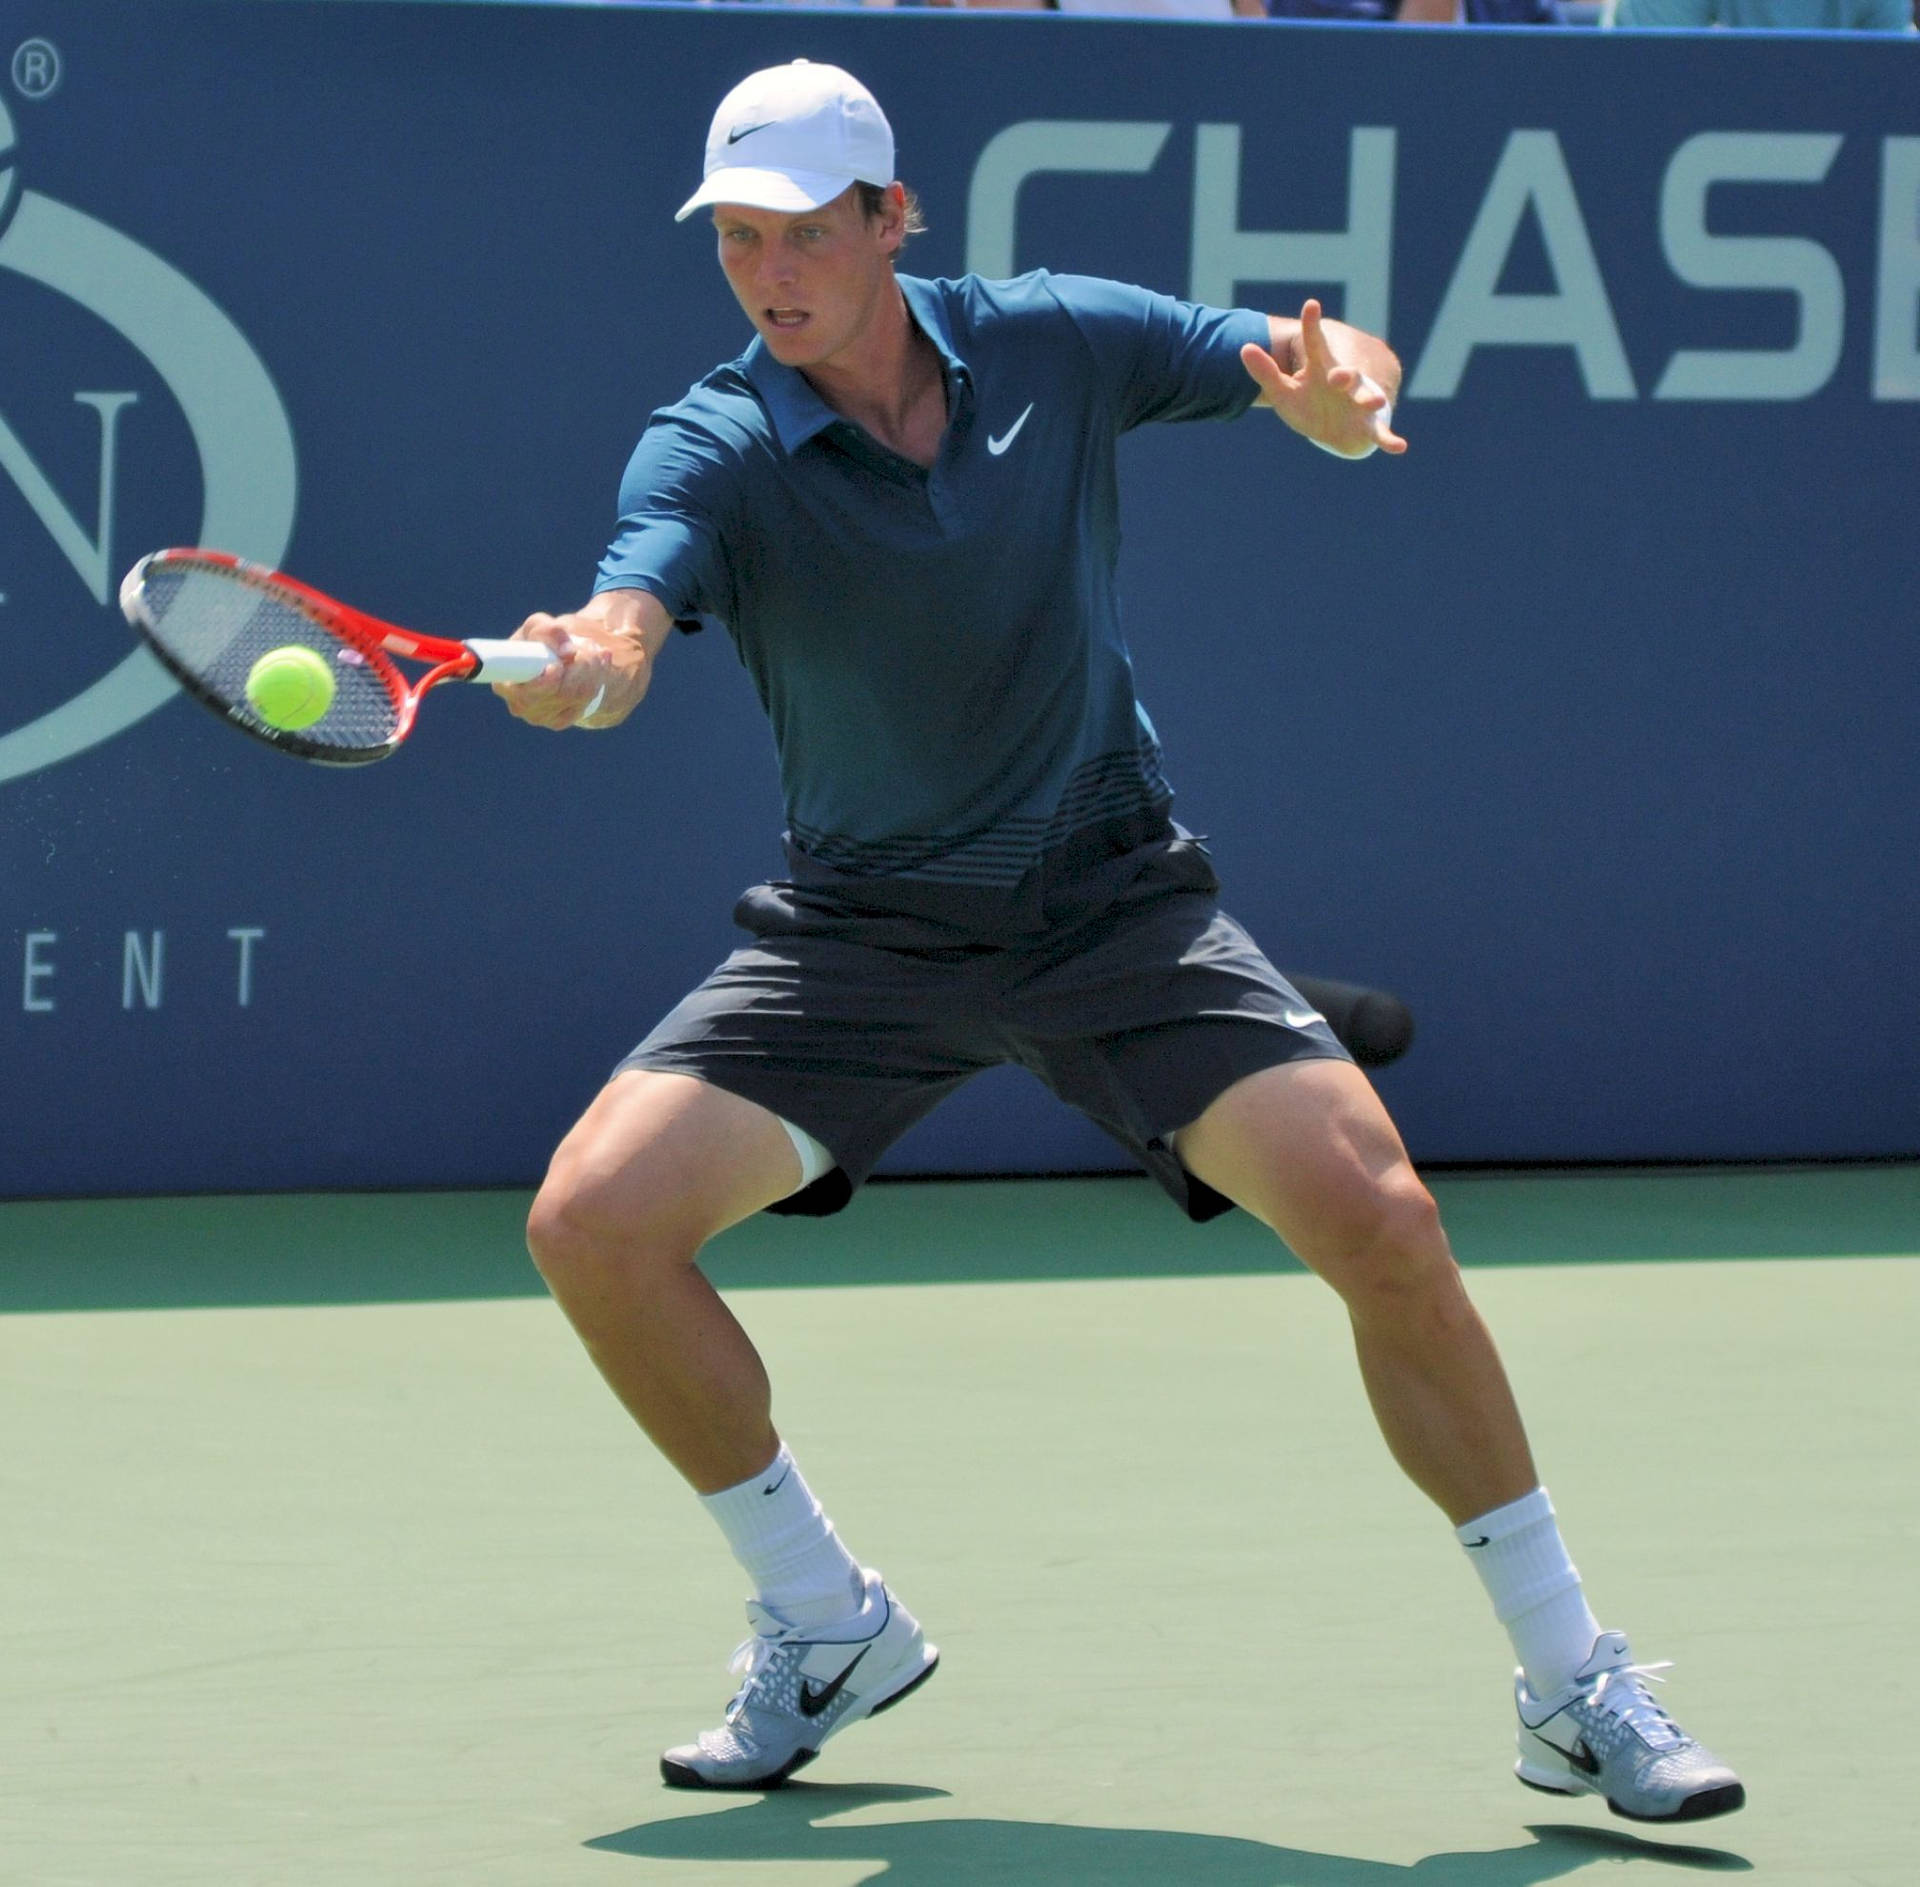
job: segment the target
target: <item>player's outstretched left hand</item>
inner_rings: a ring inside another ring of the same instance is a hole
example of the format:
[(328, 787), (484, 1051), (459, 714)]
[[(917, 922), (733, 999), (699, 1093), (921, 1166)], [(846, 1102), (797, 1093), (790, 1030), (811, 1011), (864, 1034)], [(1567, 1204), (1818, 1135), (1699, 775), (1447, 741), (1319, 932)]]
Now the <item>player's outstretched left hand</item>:
[(1319, 302), (1311, 298), (1303, 304), (1298, 331), (1298, 372), (1287, 372), (1267, 349), (1249, 344), (1240, 352), (1244, 366), (1260, 387), (1266, 402), (1291, 429), (1340, 456), (1359, 458), (1377, 449), (1393, 454), (1405, 453), (1408, 443), (1391, 429), (1387, 394), (1357, 367), (1336, 361), (1329, 345)]

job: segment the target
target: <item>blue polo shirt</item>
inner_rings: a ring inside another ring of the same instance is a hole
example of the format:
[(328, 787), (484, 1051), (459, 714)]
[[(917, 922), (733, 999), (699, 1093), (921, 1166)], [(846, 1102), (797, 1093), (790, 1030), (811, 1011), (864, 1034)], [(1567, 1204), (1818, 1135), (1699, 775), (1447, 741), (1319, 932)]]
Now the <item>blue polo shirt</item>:
[(724, 622), (767, 710), (778, 752), (795, 878), (855, 888), (880, 902), (909, 886), (956, 910), (1006, 897), (1048, 857), (1084, 855), (1100, 832), (1164, 828), (1170, 796), (1151, 722), (1136, 700), (1115, 585), (1120, 535), (1115, 450), (1119, 435), (1145, 421), (1237, 417), (1258, 395), (1238, 350), (1269, 337), (1265, 315), (1205, 308), (1117, 283), (1037, 272), (1011, 281), (899, 279), (910, 313), (942, 358), (949, 421), (931, 470), (897, 456), (826, 405), (798, 371), (776, 362), (759, 340), (652, 417), (622, 481), (620, 529), (601, 564), (597, 586), (648, 589), (677, 617)]

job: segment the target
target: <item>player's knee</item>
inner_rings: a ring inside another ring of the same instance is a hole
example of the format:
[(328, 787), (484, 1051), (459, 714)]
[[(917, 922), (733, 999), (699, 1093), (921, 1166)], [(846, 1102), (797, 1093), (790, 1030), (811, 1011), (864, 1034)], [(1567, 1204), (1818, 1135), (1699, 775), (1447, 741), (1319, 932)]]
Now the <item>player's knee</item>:
[(593, 1266), (600, 1243), (591, 1219), (580, 1211), (574, 1194), (550, 1174), (535, 1198), (528, 1216), (526, 1231), (528, 1249), (537, 1268), (556, 1293), (563, 1293), (566, 1286)]
[(570, 1159), (562, 1148), (529, 1210), (526, 1242), (535, 1264), (556, 1295), (562, 1297), (621, 1279), (640, 1282), (654, 1266), (677, 1263), (677, 1243), (670, 1233), (633, 1205), (629, 1189), (617, 1189), (595, 1180), (581, 1162)]
[(1342, 1295), (1357, 1315), (1382, 1314), (1405, 1318), (1419, 1305), (1442, 1315), (1460, 1291), (1459, 1273), (1441, 1226), (1437, 1202), (1411, 1169), (1404, 1167), (1374, 1183), (1354, 1205), (1338, 1259), (1329, 1269)]

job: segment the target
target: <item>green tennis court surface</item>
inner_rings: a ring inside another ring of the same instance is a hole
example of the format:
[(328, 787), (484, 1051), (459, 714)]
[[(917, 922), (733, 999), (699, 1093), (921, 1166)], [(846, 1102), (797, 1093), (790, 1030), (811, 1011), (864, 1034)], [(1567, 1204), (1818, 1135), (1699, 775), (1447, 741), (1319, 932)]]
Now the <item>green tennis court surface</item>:
[(833, 1222), (755, 1221), (721, 1243), (712, 1264), (773, 1366), (781, 1424), (853, 1549), (884, 1569), (944, 1651), (941, 1674), (912, 1701), (833, 1742), (801, 1783), (773, 1796), (689, 1797), (658, 1786), (657, 1749), (717, 1719), (742, 1622), (740, 1577), (689, 1496), (627, 1425), (533, 1279), (518, 1240), (523, 1197), (499, 1194), (0, 1205), (0, 1880), (28, 1887), (349, 1883), (741, 1883), (1168, 1883), (1170, 1887), (1503, 1887), (1735, 1874), (1818, 1887), (1918, 1880), (1914, 1417), (1920, 1278), (1920, 1167), (1441, 1179), (1436, 1190), (1519, 1386), (1545, 1473), (1597, 1608), (1647, 1658), (1677, 1661), (1665, 1701), (1746, 1775), (1747, 1811), (1676, 1832), (1646, 1830), (1513, 1782), (1507, 1648), (1444, 1524), (1391, 1469), (1364, 1407), (1337, 1302), (1243, 1220), (1190, 1229), (1145, 1182), (1113, 1180), (876, 1186)]

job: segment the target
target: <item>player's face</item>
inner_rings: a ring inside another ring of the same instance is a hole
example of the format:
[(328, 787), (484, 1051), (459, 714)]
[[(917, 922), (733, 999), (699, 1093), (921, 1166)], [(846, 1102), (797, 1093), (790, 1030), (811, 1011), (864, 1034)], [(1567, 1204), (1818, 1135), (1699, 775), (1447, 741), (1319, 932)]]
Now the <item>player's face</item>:
[(795, 215), (732, 205), (717, 205), (714, 216), (720, 260), (732, 290), (770, 352), (784, 364), (800, 368), (850, 364), (879, 309), (894, 290), (890, 261), (901, 240), (901, 219), (890, 195), (883, 213), (870, 219), (863, 214), (857, 189), (852, 188), (819, 209)]

